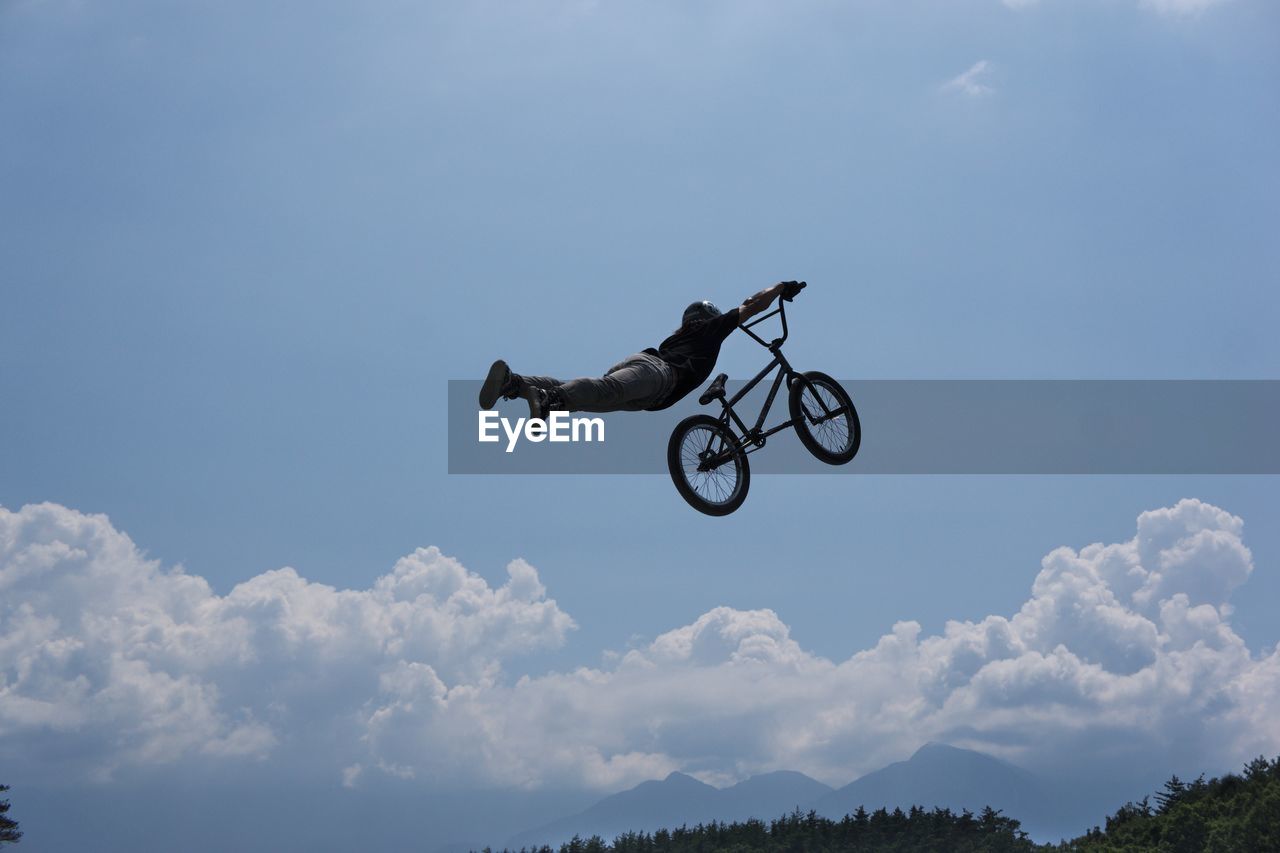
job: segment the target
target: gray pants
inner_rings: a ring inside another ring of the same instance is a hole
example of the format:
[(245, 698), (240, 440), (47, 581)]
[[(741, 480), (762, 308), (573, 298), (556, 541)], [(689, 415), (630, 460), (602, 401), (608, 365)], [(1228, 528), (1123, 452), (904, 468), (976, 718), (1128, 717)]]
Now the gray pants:
[(581, 378), (565, 381), (551, 377), (535, 376), (522, 376), (523, 380), (532, 385), (545, 388), (558, 387), (569, 410), (602, 413), (614, 411), (640, 411), (662, 402), (674, 389), (677, 379), (674, 369), (660, 358), (646, 353), (637, 353), (614, 365), (602, 378)]

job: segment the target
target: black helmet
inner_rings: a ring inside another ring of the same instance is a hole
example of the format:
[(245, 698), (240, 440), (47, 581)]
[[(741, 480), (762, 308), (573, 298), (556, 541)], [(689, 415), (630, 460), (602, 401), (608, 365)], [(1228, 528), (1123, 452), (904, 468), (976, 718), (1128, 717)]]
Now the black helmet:
[(720, 316), (722, 312), (711, 302), (704, 300), (690, 304), (685, 310), (683, 316), (683, 324), (687, 324), (694, 321), (699, 321), (708, 320)]

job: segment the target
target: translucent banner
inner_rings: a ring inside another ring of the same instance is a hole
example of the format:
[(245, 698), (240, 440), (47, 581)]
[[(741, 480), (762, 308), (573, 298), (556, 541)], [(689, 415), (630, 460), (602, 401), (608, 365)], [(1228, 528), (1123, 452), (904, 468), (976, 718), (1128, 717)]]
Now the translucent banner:
[[(813, 457), (789, 426), (768, 437), (749, 457), (752, 474), (1279, 474), (1280, 380), (840, 380), (856, 406), (862, 434), (859, 452), (848, 465), (828, 466)], [(522, 400), (500, 402), (497, 410), (481, 413), (476, 402), (480, 381), (451, 380), (448, 389), (448, 469), (450, 474), (666, 474), (669, 436), (680, 419), (696, 414), (720, 415), (720, 402), (699, 406), (698, 390), (676, 406), (662, 412), (564, 413), (545, 429), (528, 427), (528, 408)], [(748, 428), (755, 424), (770, 383), (762, 383), (734, 407)], [(785, 387), (776, 398), (763, 428), (785, 424), (790, 418)], [(744, 383), (730, 381), (726, 390), (731, 397)]]

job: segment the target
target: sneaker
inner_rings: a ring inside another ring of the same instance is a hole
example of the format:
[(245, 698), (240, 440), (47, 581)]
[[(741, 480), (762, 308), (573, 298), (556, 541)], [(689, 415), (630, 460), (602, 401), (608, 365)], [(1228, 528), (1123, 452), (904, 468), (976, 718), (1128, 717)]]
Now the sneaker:
[(491, 409), (500, 397), (507, 399), (513, 399), (520, 395), (520, 378), (511, 372), (505, 361), (499, 359), (493, 363), (479, 393), (479, 404), (482, 409)]

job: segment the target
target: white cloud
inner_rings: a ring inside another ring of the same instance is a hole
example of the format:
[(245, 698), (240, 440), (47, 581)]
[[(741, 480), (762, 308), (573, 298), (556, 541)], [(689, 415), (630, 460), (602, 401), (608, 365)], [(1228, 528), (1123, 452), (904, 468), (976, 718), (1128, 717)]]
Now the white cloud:
[[(546, 595), (534, 569), (519, 559), (508, 566), (509, 581), (496, 589), (432, 547), (402, 558), (367, 591), (340, 590), (307, 581), (290, 568), (266, 572), (217, 597), (200, 577), (160, 569), (102, 515), (86, 515), (50, 503), (10, 512), (0, 507), (0, 744), (25, 739), (32, 745), (75, 742), (75, 761), (93, 773), (107, 774), (120, 765), (166, 763), (195, 754), (262, 757), (316, 725), (342, 728), (387, 679), (406, 666), (459, 683), (487, 686), (499, 675), (502, 661), (524, 650), (558, 646), (574, 623)], [(360, 732), (347, 732), (354, 748)]]
[(1163, 14), (1183, 16), (1196, 14), (1225, 1), (1223, 0), (1139, 0), (1139, 5)]
[(972, 97), (979, 97), (992, 93), (994, 89), (981, 81), (989, 74), (990, 66), (988, 60), (979, 60), (967, 70), (940, 86), (943, 92), (953, 92)]
[(803, 650), (775, 612), (717, 608), (600, 667), (532, 676), (503, 672), (522, 649), (558, 645), (573, 622), (547, 596), (532, 566), (514, 561), (506, 584), (495, 589), (434, 549), (419, 549), (365, 591), (343, 591), (308, 582), (289, 569), (265, 573), (217, 597), (202, 580), (149, 562), (105, 519), (50, 505), (0, 513), (0, 753), (37, 766), (63, 754), (82, 772), (187, 760), (249, 762), (263, 758), (356, 787), (372, 772), (434, 784), (620, 787), (680, 769), (723, 780), (778, 768), (799, 769), (836, 784), (901, 757), (929, 739), (971, 746), (1033, 766), (1079, 764), (1122, 771), (1133, 765), (1219, 767), (1280, 750), (1280, 726), (1271, 710), (1280, 700), (1280, 650), (1254, 657), (1230, 627), (1230, 597), (1253, 570), (1239, 517), (1190, 499), (1140, 516), (1135, 537), (1126, 542), (1049, 552), (1017, 614), (947, 624), (940, 635), (926, 636), (915, 622), (900, 622), (873, 647), (837, 663)]
[[(1138, 6), (1159, 13), (1174, 16), (1185, 16), (1197, 14), (1213, 6), (1219, 5), (1227, 0), (1138, 0)], [(1001, 0), (1005, 6), (1012, 9), (1020, 9), (1038, 5), (1041, 0)]]

